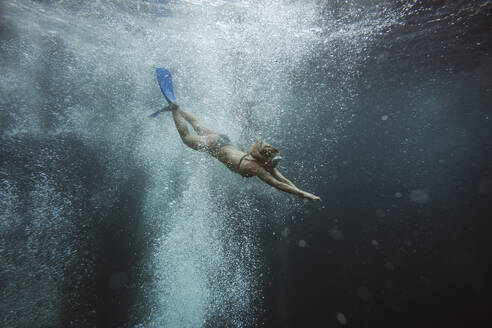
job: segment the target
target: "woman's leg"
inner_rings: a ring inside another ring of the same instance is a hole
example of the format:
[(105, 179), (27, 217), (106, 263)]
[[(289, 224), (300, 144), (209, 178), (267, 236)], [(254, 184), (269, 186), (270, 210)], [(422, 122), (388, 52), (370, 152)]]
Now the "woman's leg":
[(205, 127), (199, 123), (197, 118), (194, 116), (180, 109), (178, 109), (181, 113), (181, 114), (192, 126), (198, 135), (203, 136), (211, 134), (218, 134), (217, 132), (212, 130)]
[(191, 135), (186, 122), (185, 117), (183, 114), (184, 112), (178, 108), (173, 110), (172, 110), (174, 122), (180, 136), (183, 142), (192, 149), (197, 150), (203, 151), (208, 149), (211, 142), (211, 138), (207, 138), (203, 136), (195, 136)]

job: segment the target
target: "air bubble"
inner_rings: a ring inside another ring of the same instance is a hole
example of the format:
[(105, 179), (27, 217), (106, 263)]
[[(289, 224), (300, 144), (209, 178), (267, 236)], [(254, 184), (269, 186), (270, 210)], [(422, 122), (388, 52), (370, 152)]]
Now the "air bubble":
[(420, 204), (424, 204), (428, 202), (429, 202), (430, 198), (428, 191), (424, 189), (417, 189), (411, 191), (409, 196), (410, 200), (416, 203)]
[(338, 313), (336, 317), (338, 322), (342, 325), (346, 325), (347, 324), (347, 320), (346, 316), (342, 313)]
[(342, 232), (338, 229), (339, 228), (335, 226), (332, 230), (331, 233), (331, 235), (334, 240), (338, 240), (342, 239)]

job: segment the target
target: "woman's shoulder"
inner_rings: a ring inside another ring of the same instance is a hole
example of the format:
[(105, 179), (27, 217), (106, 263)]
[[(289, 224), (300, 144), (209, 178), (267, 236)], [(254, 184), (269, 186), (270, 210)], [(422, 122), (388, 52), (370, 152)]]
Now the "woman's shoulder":
[(251, 154), (245, 152), (244, 159), (242, 162), (241, 166), (243, 166), (256, 174), (263, 171), (267, 172), (266, 168), (261, 165)]

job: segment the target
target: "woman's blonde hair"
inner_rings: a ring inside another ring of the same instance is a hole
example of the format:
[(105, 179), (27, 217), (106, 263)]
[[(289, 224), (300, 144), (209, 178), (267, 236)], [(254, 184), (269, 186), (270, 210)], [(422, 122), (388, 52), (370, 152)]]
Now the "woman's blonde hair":
[(258, 140), (252, 147), (250, 153), (252, 156), (262, 164), (267, 164), (271, 162), (272, 160), (279, 152), (276, 148), (269, 144), (261, 140)]

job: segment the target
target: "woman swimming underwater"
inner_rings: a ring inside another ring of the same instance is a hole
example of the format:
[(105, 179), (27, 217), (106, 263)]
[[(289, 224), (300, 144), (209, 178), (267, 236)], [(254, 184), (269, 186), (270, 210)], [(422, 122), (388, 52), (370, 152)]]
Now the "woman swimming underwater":
[[(261, 180), (278, 189), (311, 200), (320, 200), (320, 198), (310, 193), (303, 191), (298, 188), (289, 180), (282, 175), (276, 167), (278, 162), (278, 155), (279, 151), (268, 143), (261, 141), (256, 142), (252, 147), (249, 153), (243, 152), (234, 148), (228, 136), (217, 132), (203, 126), (195, 117), (181, 109), (176, 103), (173, 91), (170, 71), (158, 67), (157, 72), (157, 77), (162, 91), (169, 103), (168, 106), (151, 115), (152, 118), (162, 111), (172, 111), (174, 121), (175, 125), (184, 144), (195, 150), (206, 152), (216, 158), (227, 166), (232, 171), (240, 174), (244, 177), (248, 177), (258, 176)], [(197, 135), (192, 135), (188, 129), (187, 122), (192, 126)]]

